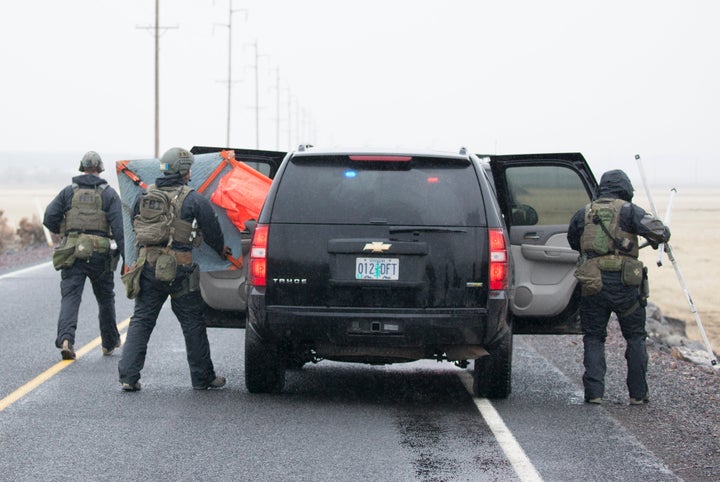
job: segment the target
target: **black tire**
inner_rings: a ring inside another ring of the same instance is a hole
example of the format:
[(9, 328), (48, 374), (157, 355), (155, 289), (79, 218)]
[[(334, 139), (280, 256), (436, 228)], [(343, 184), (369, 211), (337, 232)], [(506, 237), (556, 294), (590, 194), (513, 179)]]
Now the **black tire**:
[(265, 341), (260, 337), (249, 323), (245, 331), (245, 382), (249, 393), (278, 393), (282, 390), (285, 380), (285, 362), (282, 352), (277, 344)]
[(511, 394), (511, 388), (513, 337), (510, 331), (503, 338), (496, 349), (492, 351), (490, 355), (476, 359), (474, 363), (473, 374), (473, 392), (476, 397), (494, 399), (505, 399)]

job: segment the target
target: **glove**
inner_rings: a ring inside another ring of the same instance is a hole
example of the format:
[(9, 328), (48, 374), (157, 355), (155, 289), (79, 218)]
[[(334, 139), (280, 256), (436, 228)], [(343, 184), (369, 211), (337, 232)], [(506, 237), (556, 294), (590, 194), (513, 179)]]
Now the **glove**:
[(231, 257), (232, 257), (232, 251), (230, 247), (228, 246), (224, 246), (222, 255), (223, 259), (227, 259)]

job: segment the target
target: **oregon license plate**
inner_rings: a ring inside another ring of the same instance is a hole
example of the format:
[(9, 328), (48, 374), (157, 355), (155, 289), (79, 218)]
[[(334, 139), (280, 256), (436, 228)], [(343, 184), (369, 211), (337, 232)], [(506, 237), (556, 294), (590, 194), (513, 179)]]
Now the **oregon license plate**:
[(358, 257), (356, 260), (356, 267), (355, 278), (359, 280), (399, 280), (399, 258), (362, 258)]

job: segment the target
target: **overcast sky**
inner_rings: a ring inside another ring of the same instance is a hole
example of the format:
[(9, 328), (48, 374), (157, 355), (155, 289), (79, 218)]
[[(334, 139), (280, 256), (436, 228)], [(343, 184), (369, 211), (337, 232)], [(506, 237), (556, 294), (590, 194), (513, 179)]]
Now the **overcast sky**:
[[(318, 145), (401, 146), (456, 150), (460, 145), (481, 153), (583, 152), (598, 176), (609, 168), (623, 168), (637, 180), (636, 152), (642, 155), (651, 182), (718, 185), (720, 152), (720, 2), (712, 0), (498, 1), (469, 0), (447, 1), (233, 0), (231, 146), (285, 150), (303, 141)], [(63, 153), (74, 165), (86, 150), (97, 150), (108, 163), (120, 157), (152, 158), (154, 149), (154, 37), (155, 5), (154, 0), (4, 0), (0, 9), (0, 152)], [(160, 153), (173, 146), (226, 144), (229, 0), (160, 0), (160, 24), (167, 27), (160, 39)], [(256, 44), (259, 93), (256, 104)]]

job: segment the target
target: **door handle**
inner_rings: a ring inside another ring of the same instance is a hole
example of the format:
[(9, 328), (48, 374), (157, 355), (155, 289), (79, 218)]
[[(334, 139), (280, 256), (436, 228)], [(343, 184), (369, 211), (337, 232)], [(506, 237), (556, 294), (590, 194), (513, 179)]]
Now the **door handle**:
[(540, 235), (537, 233), (527, 233), (524, 235), (524, 239), (533, 240), (538, 240), (540, 239)]

